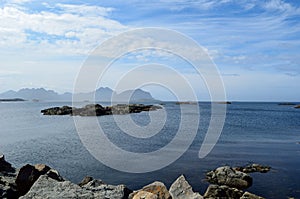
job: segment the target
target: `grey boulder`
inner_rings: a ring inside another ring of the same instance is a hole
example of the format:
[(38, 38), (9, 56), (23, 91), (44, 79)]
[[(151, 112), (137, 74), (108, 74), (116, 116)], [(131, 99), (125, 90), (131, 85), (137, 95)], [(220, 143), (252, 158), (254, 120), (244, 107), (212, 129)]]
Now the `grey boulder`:
[(172, 196), (172, 199), (202, 199), (203, 197), (198, 193), (193, 192), (192, 188), (189, 183), (188, 183), (183, 175), (177, 178), (177, 179), (171, 186), (169, 190), (170, 195)]
[(245, 173), (240, 171), (238, 171), (228, 166), (224, 166), (216, 169), (207, 173), (206, 176), (207, 181), (213, 184), (224, 185), (226, 185), (230, 187), (241, 189), (245, 189), (251, 186), (252, 184), (252, 177)]

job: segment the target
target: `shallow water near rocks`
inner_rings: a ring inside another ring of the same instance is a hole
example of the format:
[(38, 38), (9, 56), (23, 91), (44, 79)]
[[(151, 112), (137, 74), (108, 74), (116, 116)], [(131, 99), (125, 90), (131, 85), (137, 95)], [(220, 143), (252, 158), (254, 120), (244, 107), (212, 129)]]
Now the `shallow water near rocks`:
[[(195, 190), (203, 194), (209, 184), (204, 181), (206, 171), (211, 170), (222, 165), (241, 166), (250, 163), (256, 163), (269, 165), (273, 168), (267, 173), (255, 173), (249, 174), (254, 177), (253, 186), (247, 190), (267, 198), (284, 198), (291, 197), (300, 198), (300, 143), (300, 110), (289, 106), (280, 106), (276, 103), (245, 103), (235, 102), (227, 106), (227, 115), (225, 125), (220, 138), (218, 142), (210, 154), (202, 159), (198, 159), (198, 153), (207, 129), (210, 118), (210, 103), (200, 103), (200, 124), (197, 135), (189, 149), (178, 160), (161, 170), (140, 174), (133, 174), (114, 170), (104, 165), (94, 158), (82, 144), (76, 130), (73, 118), (69, 116), (43, 116), (39, 111), (43, 109), (56, 106), (71, 105), (71, 103), (41, 102), (37, 103), (29, 102), (18, 102), (14, 103), (0, 103), (0, 151), (5, 154), (7, 161), (11, 162), (16, 168), (28, 163), (44, 163), (58, 170), (66, 178), (74, 182), (78, 182), (85, 176), (89, 175), (111, 184), (118, 184), (123, 183), (133, 189), (137, 189), (156, 180), (164, 182), (168, 187), (180, 174), (184, 174)], [(103, 116), (97, 118), (107, 137), (115, 144), (125, 150), (142, 153), (158, 150), (166, 145), (175, 137), (180, 121), (180, 107), (187, 110), (183, 112), (192, 120), (198, 117), (193, 112), (193, 105), (177, 105), (172, 102), (164, 104), (167, 115), (167, 121), (162, 131), (148, 139), (141, 139), (128, 136), (115, 123), (112, 116)], [(130, 115), (136, 123), (143, 126), (149, 124), (149, 116), (147, 112)], [(79, 102), (78, 107), (84, 105)], [(83, 118), (88, 120), (93, 118)], [(190, 129), (185, 129), (188, 133)]]

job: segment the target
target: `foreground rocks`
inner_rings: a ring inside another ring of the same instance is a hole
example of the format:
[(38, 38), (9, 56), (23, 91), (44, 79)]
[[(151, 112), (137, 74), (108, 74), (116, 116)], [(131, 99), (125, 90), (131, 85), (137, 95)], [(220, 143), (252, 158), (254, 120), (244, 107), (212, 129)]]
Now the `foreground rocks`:
[(241, 189), (245, 189), (251, 186), (252, 184), (252, 177), (245, 173), (240, 171), (238, 171), (228, 166), (223, 166), (225, 167), (220, 167), (212, 171), (211, 171), (206, 174), (207, 180), (208, 182), (219, 185), (226, 185), (230, 187)]
[(0, 153), (0, 172), (4, 172), (8, 173), (11, 172), (15, 172), (15, 168), (11, 167), (13, 166), (5, 160), (5, 156), (4, 155)]
[(195, 193), (192, 189), (192, 188), (189, 183), (188, 183), (183, 175), (181, 175), (171, 186), (169, 192), (173, 199), (203, 199), (203, 198), (199, 193)]
[(234, 168), (227, 166), (220, 167), (207, 173), (207, 181), (211, 183), (202, 197), (200, 193), (195, 192), (183, 175), (179, 176), (168, 189), (163, 183), (157, 181), (145, 186), (139, 190), (133, 191), (129, 189), (124, 185), (109, 185), (99, 179), (94, 179), (91, 177), (86, 177), (77, 185), (65, 179), (55, 170), (46, 165), (42, 164), (32, 165), (28, 164), (17, 170), (12, 167), (5, 159), (2, 154), (0, 157), (0, 198), (4, 198), (13, 199), (17, 198), (26, 199), (30, 198), (35, 199), (42, 199), (46, 198), (50, 199), (63, 198), (61, 199), (74, 198), (82, 199), (80, 198), (115, 199), (202, 199), (226, 198), (239, 199), (261, 199), (263, 198), (248, 192), (242, 190), (252, 185), (252, 178), (246, 173), (257, 172), (266, 172), (270, 170), (270, 167), (254, 164), (243, 167), (236, 167)]
[(40, 111), (45, 115), (62, 115), (83, 116), (92, 116), (115, 115), (120, 115), (134, 113), (139, 113), (143, 111), (152, 111), (163, 108), (160, 106), (153, 105), (135, 104), (121, 104), (110, 106), (104, 107), (98, 104), (90, 104), (88, 105), (87, 105), (82, 108), (78, 108), (66, 106), (60, 107), (55, 107), (42, 110)]

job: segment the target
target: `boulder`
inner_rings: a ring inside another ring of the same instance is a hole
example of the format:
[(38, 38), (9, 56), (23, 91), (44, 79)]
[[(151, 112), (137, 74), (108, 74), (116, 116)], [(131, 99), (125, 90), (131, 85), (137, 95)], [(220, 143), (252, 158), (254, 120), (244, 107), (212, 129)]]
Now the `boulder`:
[(269, 171), (270, 171), (271, 167), (269, 166), (262, 165), (258, 164), (250, 164), (250, 165), (243, 167), (238, 167), (234, 168), (235, 170), (240, 171), (245, 173), (249, 173), (256, 172), (265, 173)]
[(22, 197), (19, 198), (22, 199), (29, 199), (27, 198), (36, 199), (55, 199), (59, 198), (61, 199), (78, 198), (87, 199), (94, 198), (94, 193), (90, 191), (84, 189), (79, 186), (68, 181), (59, 182), (45, 175), (43, 175), (39, 177), (39, 178), (33, 185), (30, 189), (27, 194)]
[(299, 109), (300, 107), (300, 105), (295, 105), (297, 106), (293, 107)]
[(134, 195), (133, 199), (156, 199), (158, 198), (157, 195), (154, 194), (149, 192), (143, 191), (139, 191)]
[(248, 192), (245, 192), (240, 199), (264, 199), (264, 198)]
[(227, 186), (236, 188), (241, 189), (245, 189), (251, 186), (252, 184), (252, 177), (247, 174), (240, 171), (238, 171), (228, 166), (224, 166), (216, 169), (207, 173), (206, 175), (207, 181), (213, 184), (223, 185), (227, 185)]
[(0, 198), (5, 198), (14, 199), (19, 197), (19, 195), (15, 182), (15, 176), (0, 176)]
[(45, 175), (46, 174), (53, 178), (57, 180), (62, 180), (57, 171), (53, 170), (48, 166), (43, 164), (38, 164), (34, 166), (28, 164), (24, 166), (19, 170), (19, 171), (15, 181), (17, 188), (21, 195), (23, 195), (28, 192), (28, 191), (34, 183), (41, 175)]
[(169, 190), (169, 192), (172, 197), (172, 199), (202, 199), (203, 197), (198, 193), (194, 193), (191, 186), (190, 185), (186, 180), (184, 176), (182, 174), (181, 176), (177, 178), (177, 179), (171, 186)]
[(128, 189), (125, 185), (109, 185), (105, 183), (101, 180), (93, 179), (81, 187), (84, 189), (93, 192), (95, 198), (100, 198), (119, 199), (123, 199), (128, 198), (129, 195), (132, 191)]
[(84, 178), (78, 185), (81, 186), (83, 186), (87, 184), (88, 183), (93, 180), (93, 177), (87, 176), (85, 177)]
[(239, 198), (243, 195), (243, 191), (239, 190), (238, 189), (229, 187), (225, 185), (220, 185), (222, 186), (216, 185), (209, 185), (209, 186), (205, 193), (203, 197), (206, 199), (226, 198), (235, 199), (241, 199)]
[(129, 195), (129, 199), (133, 199), (135, 195), (139, 193), (140, 191), (144, 191), (149, 192), (157, 196), (157, 199), (172, 199), (171, 195), (170, 194), (165, 185), (161, 182), (156, 181), (151, 184), (148, 185), (144, 187), (140, 190), (134, 192)]
[(15, 172), (15, 168), (12, 167), (10, 163), (9, 163), (5, 160), (5, 156), (4, 155), (0, 153), (0, 172), (11, 173)]

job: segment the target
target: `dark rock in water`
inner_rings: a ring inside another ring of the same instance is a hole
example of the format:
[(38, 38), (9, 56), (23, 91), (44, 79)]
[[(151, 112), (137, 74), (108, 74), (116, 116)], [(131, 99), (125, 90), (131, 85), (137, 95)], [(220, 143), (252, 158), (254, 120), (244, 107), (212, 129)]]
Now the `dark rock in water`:
[(169, 190), (169, 192), (172, 197), (172, 199), (202, 199), (203, 197), (198, 193), (193, 192), (192, 188), (189, 183), (188, 183), (183, 175), (181, 175), (171, 186)]
[(293, 105), (297, 105), (295, 103), (285, 102), (281, 103), (278, 103), (278, 105), (285, 106), (285, 105), (288, 106)]
[(9, 173), (15, 172), (15, 168), (12, 167), (10, 163), (9, 163), (5, 160), (5, 156), (4, 155), (0, 153), (0, 172), (4, 172)]
[(240, 199), (264, 199), (264, 198), (248, 192), (245, 192)]
[(271, 168), (270, 166), (266, 166), (258, 164), (250, 164), (250, 165), (243, 167), (237, 167), (233, 168), (237, 171), (240, 171), (246, 173), (258, 172), (263, 173), (269, 172)]
[(187, 101), (184, 101), (180, 102), (176, 102), (175, 104), (179, 105), (183, 104), (192, 105), (197, 105), (198, 103), (199, 102)]
[(252, 177), (247, 174), (240, 171), (238, 171), (228, 166), (224, 166), (216, 169), (207, 173), (206, 175), (207, 181), (214, 184), (223, 185), (227, 185), (227, 186), (236, 188), (241, 189), (245, 189), (251, 186), (252, 184)]
[(12, 99), (0, 99), (0, 102), (19, 102), (26, 101), (26, 100), (19, 98), (14, 98)]
[(66, 106), (62, 106), (64, 107), (55, 107), (47, 109), (42, 110), (41, 113), (43, 113), (45, 115), (68, 115), (72, 114), (72, 107)]
[(76, 108), (67, 106), (59, 107), (55, 107), (42, 110), (43, 115), (63, 115), (84, 116), (99, 116), (117, 114), (119, 115), (133, 113), (139, 113), (143, 111), (152, 111), (163, 108), (160, 106), (151, 105), (135, 104), (121, 104), (110, 106), (104, 107), (98, 104), (89, 104), (82, 108)]
[(206, 191), (204, 195), (204, 198), (207, 199), (225, 198), (236, 199), (241, 199), (239, 198), (243, 195), (243, 191), (239, 190), (238, 189), (229, 187), (225, 185), (220, 185), (222, 186), (216, 185), (210, 185)]
[(219, 104), (232, 104), (232, 102), (226, 101), (224, 102), (216, 102)]
[(165, 185), (161, 182), (156, 181), (151, 184), (148, 185), (144, 187), (140, 190), (134, 192), (129, 195), (129, 199), (133, 199), (138, 198), (134, 195), (141, 194), (140, 191), (147, 192), (151, 193), (157, 196), (157, 199), (172, 199), (171, 195), (170, 194)]
[(300, 108), (300, 105), (298, 105), (293, 108), (297, 108), (296, 109)]

